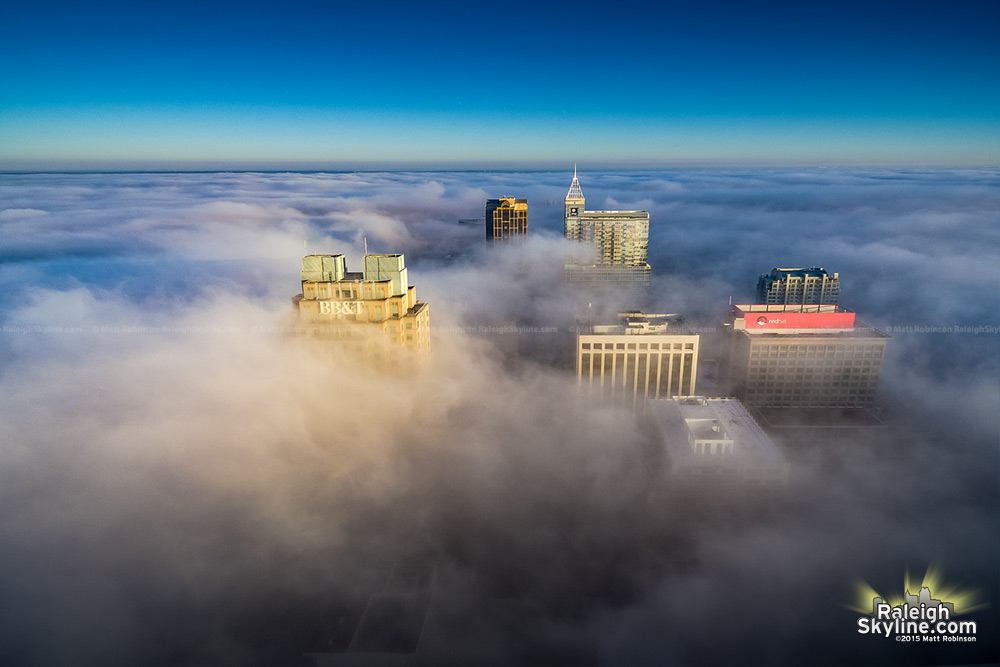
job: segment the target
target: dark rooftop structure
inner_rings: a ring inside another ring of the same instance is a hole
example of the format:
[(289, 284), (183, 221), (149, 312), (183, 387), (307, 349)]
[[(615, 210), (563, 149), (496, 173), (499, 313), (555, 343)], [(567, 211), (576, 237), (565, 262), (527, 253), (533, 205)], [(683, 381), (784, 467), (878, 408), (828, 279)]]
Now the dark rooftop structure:
[(756, 302), (762, 304), (835, 304), (839, 302), (840, 287), (838, 273), (830, 275), (824, 268), (814, 267), (812, 268), (773, 268), (769, 274), (761, 274), (758, 280), (756, 291)]

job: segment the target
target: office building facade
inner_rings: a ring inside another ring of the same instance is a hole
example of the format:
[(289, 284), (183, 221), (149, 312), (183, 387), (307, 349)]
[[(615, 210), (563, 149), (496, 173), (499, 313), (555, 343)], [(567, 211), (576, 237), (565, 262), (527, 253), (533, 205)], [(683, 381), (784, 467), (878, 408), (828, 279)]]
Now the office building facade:
[(522, 237), (528, 234), (528, 204), (527, 199), (517, 199), (510, 197), (487, 200), (485, 209), (486, 239), (493, 241), (500, 241), (516, 237)]
[(364, 272), (347, 272), (344, 254), (331, 255), (308, 255), (302, 259), (301, 284), (303, 291), (292, 299), (298, 315), (295, 333), (339, 341), (376, 353), (387, 350), (391, 346), (423, 352), (430, 348), (429, 305), (417, 300), (415, 287), (409, 284), (403, 254), (377, 254), (364, 256)]
[(585, 199), (575, 170), (573, 180), (564, 202), (564, 235), (568, 239), (585, 243), (592, 248), (591, 260), (584, 264), (566, 266), (569, 282), (597, 285), (607, 284), (609, 280), (620, 286), (648, 289), (650, 273), (648, 261), (649, 213), (645, 211), (585, 211)]
[(875, 404), (888, 335), (871, 328), (857, 325), (854, 314), (835, 305), (777, 305), (754, 304), (734, 306), (732, 316), (731, 378), (733, 393), (749, 407), (802, 408), (866, 408)]
[(612, 401), (635, 404), (641, 399), (691, 395), (695, 394), (699, 345), (699, 335), (685, 332), (680, 326), (670, 327), (671, 315), (645, 315), (638, 312), (620, 313), (621, 322), (617, 324), (593, 326), (577, 336), (577, 371), (579, 383), (593, 389)]
[[(605, 293), (609, 295), (622, 295), (641, 294), (649, 289), (651, 270), (648, 264), (644, 267), (604, 265), (594, 265), (566, 264), (565, 269), (565, 278), (572, 285), (584, 288), (591, 293)], [(622, 304), (639, 306), (642, 304)]]
[(839, 274), (834, 272), (831, 276), (824, 268), (775, 268), (768, 274), (761, 274), (758, 280), (756, 292), (756, 303), (761, 304), (838, 304), (840, 293)]

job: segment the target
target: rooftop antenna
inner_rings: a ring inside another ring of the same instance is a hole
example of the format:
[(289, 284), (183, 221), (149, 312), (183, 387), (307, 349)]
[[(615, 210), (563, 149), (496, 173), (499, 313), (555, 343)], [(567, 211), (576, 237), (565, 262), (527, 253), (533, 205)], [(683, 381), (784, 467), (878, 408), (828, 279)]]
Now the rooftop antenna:
[(574, 179), (578, 178), (577, 177), (577, 163), (574, 163)]
[(303, 240), (303, 251), (305, 255), (306, 255), (310, 254), (308, 252), (307, 242), (304, 238)]
[(367, 256), (368, 254), (367, 244), (367, 240), (366, 236), (363, 237), (364, 241), (364, 255)]

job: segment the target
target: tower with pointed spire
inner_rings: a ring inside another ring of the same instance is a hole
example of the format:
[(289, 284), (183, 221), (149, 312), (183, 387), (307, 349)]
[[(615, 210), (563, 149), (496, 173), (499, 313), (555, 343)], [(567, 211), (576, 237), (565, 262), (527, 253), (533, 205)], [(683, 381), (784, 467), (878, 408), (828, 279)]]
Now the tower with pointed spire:
[(575, 165), (573, 180), (565, 198), (564, 231), (566, 238), (591, 245), (593, 249), (593, 265), (567, 265), (567, 274), (571, 282), (583, 284), (589, 287), (607, 287), (646, 290), (649, 284), (650, 270), (648, 257), (649, 212), (634, 210), (622, 211), (586, 211), (584, 197)]
[(580, 227), (580, 217), (585, 208), (585, 199), (577, 177), (577, 168), (574, 164), (574, 176), (570, 187), (565, 199), (564, 232), (565, 236), (570, 239), (579, 240)]

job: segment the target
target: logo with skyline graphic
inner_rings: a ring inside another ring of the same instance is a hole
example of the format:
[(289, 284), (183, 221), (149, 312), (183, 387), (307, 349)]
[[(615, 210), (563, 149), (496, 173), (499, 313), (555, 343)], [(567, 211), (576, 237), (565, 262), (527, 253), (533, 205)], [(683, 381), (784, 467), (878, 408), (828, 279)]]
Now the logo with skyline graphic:
[[(909, 577), (908, 572), (904, 578), (904, 592), (902, 596), (889, 597), (879, 594), (864, 582), (858, 582), (859, 603), (864, 602), (853, 608), (863, 613), (857, 620), (857, 633), (864, 635), (875, 635), (901, 642), (976, 642), (977, 622), (956, 618), (960, 615), (983, 607), (976, 603), (976, 591), (943, 586), (939, 571), (931, 566), (918, 586)], [(940, 590), (940, 597), (935, 599), (932, 590)], [(910, 592), (917, 589), (916, 595)]]

